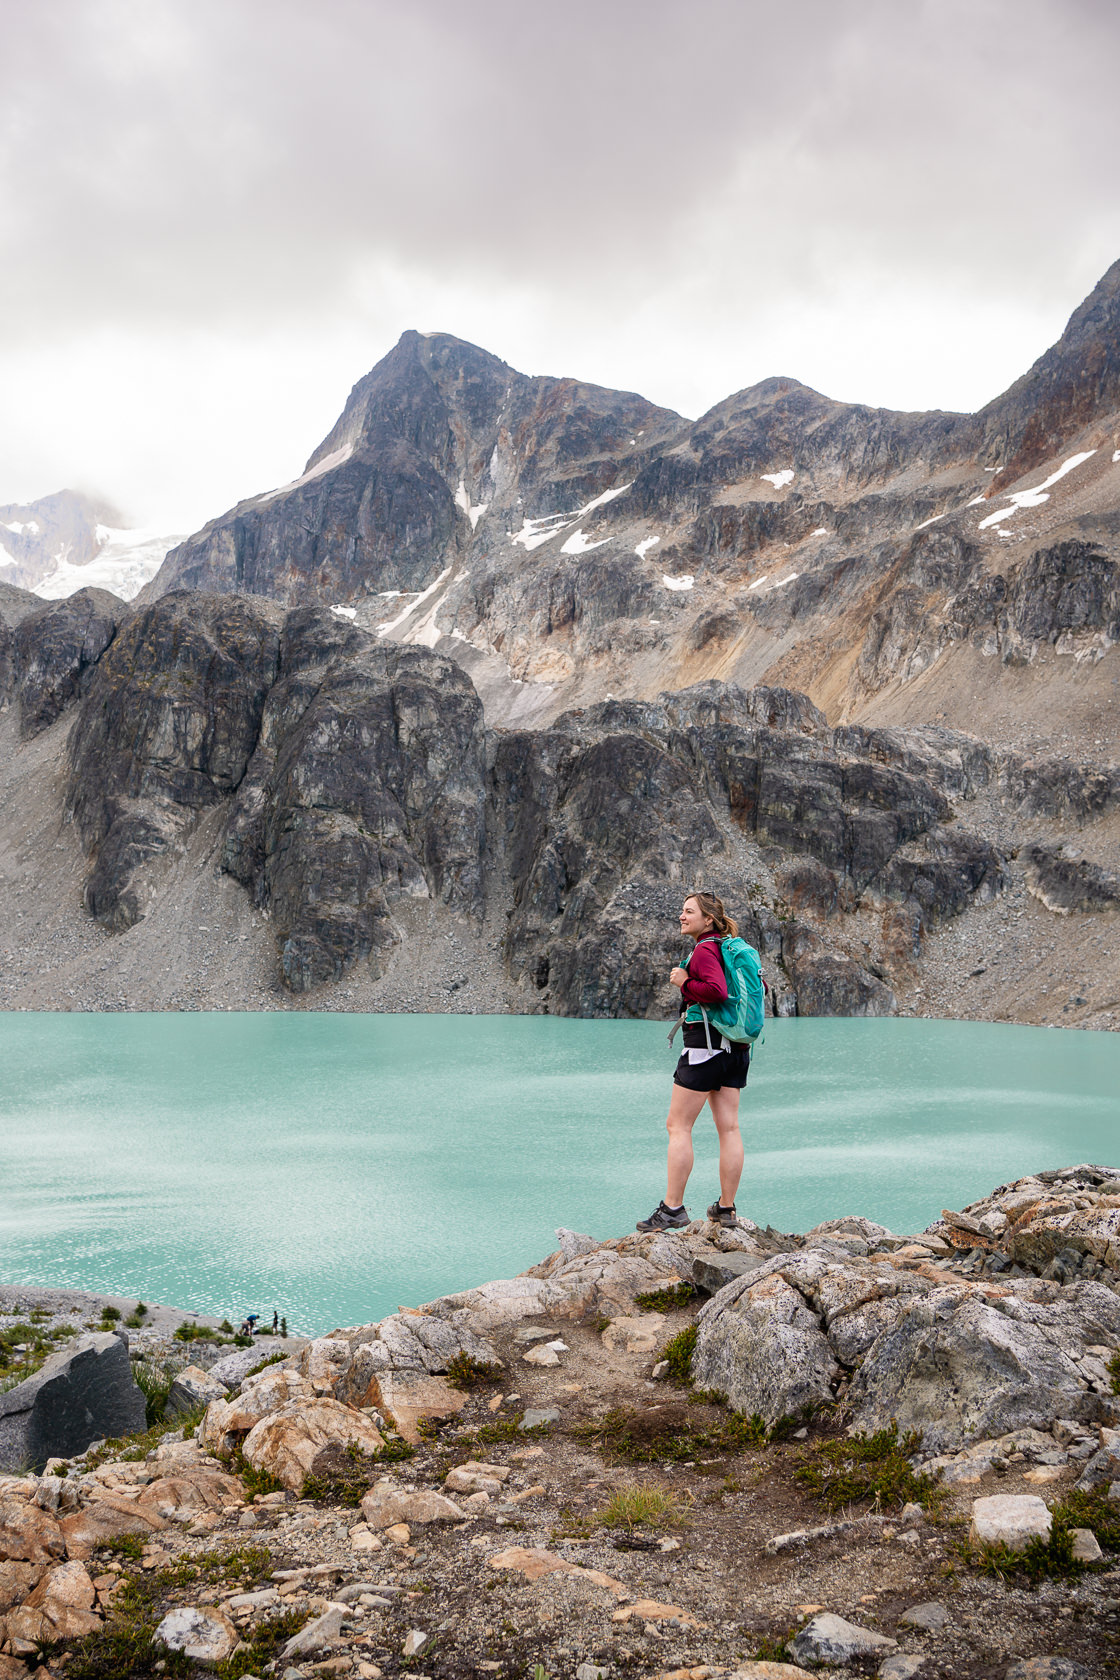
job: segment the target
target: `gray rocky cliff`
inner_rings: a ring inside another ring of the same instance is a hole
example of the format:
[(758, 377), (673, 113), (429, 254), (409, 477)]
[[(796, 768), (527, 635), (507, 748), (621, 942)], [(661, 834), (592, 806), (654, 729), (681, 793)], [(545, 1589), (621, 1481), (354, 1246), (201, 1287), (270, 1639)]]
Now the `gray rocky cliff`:
[[(67, 804), (90, 862), (84, 897), (89, 914), (115, 932), (134, 926), (159, 898), (167, 870), (206, 816), (219, 868), (242, 885), (272, 931), (280, 982), (296, 994), (393, 967), (412, 902), (443, 906), (470, 927), (499, 920), (498, 954), (516, 1009), (585, 1016), (663, 1016), (673, 1005), (665, 974), (680, 954), (673, 929), (681, 895), (701, 883), (722, 893), (762, 955), (780, 1013), (873, 1015), (893, 1012), (898, 984), (912, 979), (931, 931), (1000, 897), (1015, 834), (1040, 817), (1094, 825), (1120, 801), (1120, 773), (1020, 757), (947, 730), (832, 728), (804, 694), (707, 682), (654, 701), (611, 701), (566, 713), (547, 728), (488, 731), (470, 678), (442, 653), (372, 635), (324, 608), (281, 609), (258, 598), (178, 592), (123, 613), (104, 652), (62, 698), (74, 715), (67, 751)], [(967, 822), (967, 805), (984, 797), (1003, 811), (1008, 838), (1001, 844)], [(50, 641), (50, 616), (34, 611), (17, 628)], [(1076, 900), (1084, 912), (1112, 906), (1098, 886)]]

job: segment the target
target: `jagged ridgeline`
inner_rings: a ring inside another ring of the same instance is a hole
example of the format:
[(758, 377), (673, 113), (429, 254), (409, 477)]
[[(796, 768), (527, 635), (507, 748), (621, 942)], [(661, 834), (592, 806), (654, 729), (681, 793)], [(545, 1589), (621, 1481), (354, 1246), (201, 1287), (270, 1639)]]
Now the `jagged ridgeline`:
[(410, 333), (355, 387), (340, 419), (294, 483), (247, 500), (177, 547), (133, 606), (92, 588), (53, 604), (0, 584), (0, 697), (14, 709), (5, 752), (57, 739), (58, 799), (83, 850), (85, 911), (117, 934), (138, 927), (194, 873), (218, 868), (268, 921), (280, 983), (296, 992), (388, 973), (418, 903), (488, 936), (508, 1006), (576, 1015), (665, 1014), (680, 896), (700, 882), (727, 896), (764, 958), (779, 1013), (884, 1014), (916, 983), (928, 934), (1020, 887), (1053, 912), (1098, 923), (1120, 904), (1114, 861), (1120, 584), (1120, 262), (1074, 315), (1060, 342), (980, 414), (902, 414), (834, 402), (787, 378), (736, 394), (694, 424), (633, 394), (524, 374), (457, 338)]

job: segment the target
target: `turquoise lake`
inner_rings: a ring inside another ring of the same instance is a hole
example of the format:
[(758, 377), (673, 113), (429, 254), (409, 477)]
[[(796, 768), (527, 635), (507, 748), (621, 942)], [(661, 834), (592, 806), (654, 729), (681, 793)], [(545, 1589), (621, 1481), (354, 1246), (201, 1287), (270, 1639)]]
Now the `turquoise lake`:
[[(628, 1231), (664, 1194), (664, 1121), (674, 1060), (661, 1023), (528, 1017), (304, 1014), (16, 1014), (0, 1017), (0, 1281), (79, 1287), (240, 1318), (249, 1310), (286, 1313), (291, 1330), (312, 1331), (374, 1319), (397, 1307), (524, 1269), (552, 1251), (559, 1224), (603, 1237)], [(1027, 1171), (1088, 1161), (1120, 1163), (1120, 1036), (948, 1021), (828, 1019), (770, 1021), (740, 1108), (748, 1162), (737, 1203), (742, 1214), (789, 1231), (857, 1211), (905, 1233)], [(687, 1203), (699, 1215), (717, 1191), (715, 1131), (706, 1110), (696, 1125), (697, 1162)]]

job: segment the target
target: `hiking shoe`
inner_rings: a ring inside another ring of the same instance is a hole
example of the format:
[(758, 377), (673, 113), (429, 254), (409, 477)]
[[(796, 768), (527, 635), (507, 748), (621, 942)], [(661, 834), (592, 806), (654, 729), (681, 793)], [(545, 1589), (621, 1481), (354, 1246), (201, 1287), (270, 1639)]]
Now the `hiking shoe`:
[(637, 1222), (636, 1229), (643, 1232), (682, 1228), (691, 1223), (686, 1209), (682, 1206), (679, 1210), (673, 1211), (662, 1201), (647, 1219)]
[(717, 1198), (717, 1202), (710, 1205), (707, 1210), (708, 1219), (722, 1226), (730, 1228), (735, 1226), (737, 1222), (737, 1216), (735, 1204), (728, 1207), (722, 1206)]

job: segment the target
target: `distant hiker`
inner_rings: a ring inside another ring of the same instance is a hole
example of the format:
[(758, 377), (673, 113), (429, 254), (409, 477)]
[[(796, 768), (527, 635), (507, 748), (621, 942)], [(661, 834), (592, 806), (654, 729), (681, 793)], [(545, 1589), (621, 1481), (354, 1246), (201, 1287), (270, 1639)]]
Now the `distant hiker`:
[(274, 1335), (278, 1334), (279, 1320), (277, 1311), (274, 1308), (271, 1327), (271, 1333)]
[(251, 1313), (246, 1315), (241, 1325), (238, 1334), (244, 1336), (253, 1336), (256, 1332), (255, 1327), (260, 1315), (255, 1313)]
[[(709, 1218), (729, 1227), (736, 1223), (735, 1197), (745, 1157), (738, 1122), (739, 1095), (748, 1076), (751, 1046), (761, 1029), (763, 989), (757, 953), (738, 937), (738, 928), (719, 898), (705, 891), (687, 896), (679, 918), (682, 935), (695, 942), (685, 966), (673, 967), (669, 979), (681, 993), (684, 1050), (676, 1066), (668, 1120), (668, 1173), (666, 1197), (651, 1215), (636, 1225), (641, 1232), (683, 1227), (690, 1222), (682, 1201), (693, 1164), (692, 1127), (707, 1101), (719, 1136), (720, 1197), (706, 1210)], [(729, 996), (729, 972), (735, 997)]]

